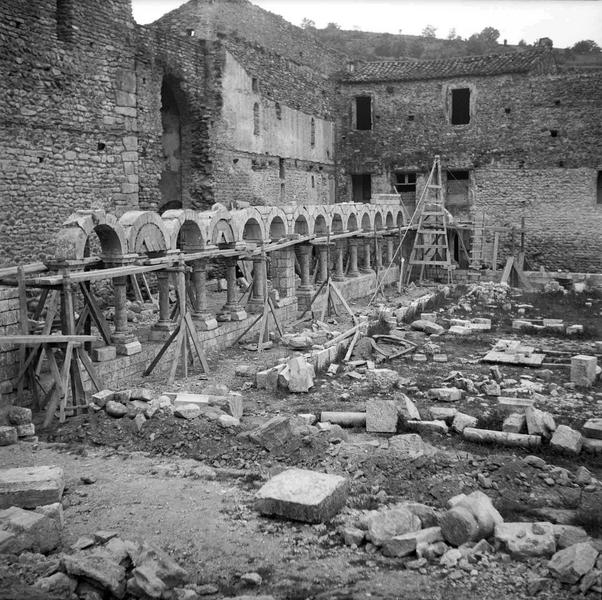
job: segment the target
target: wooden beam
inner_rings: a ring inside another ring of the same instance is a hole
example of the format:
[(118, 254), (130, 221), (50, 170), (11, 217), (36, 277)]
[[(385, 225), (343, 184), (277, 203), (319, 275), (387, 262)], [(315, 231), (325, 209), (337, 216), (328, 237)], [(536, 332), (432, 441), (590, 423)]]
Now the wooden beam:
[(79, 344), (90, 341), (91, 342), (98, 341), (98, 337), (91, 335), (43, 335), (32, 334), (28, 335), (14, 335), (0, 336), (0, 345), (7, 344), (11, 344), (27, 346), (33, 346), (41, 343), (60, 344), (70, 343)]

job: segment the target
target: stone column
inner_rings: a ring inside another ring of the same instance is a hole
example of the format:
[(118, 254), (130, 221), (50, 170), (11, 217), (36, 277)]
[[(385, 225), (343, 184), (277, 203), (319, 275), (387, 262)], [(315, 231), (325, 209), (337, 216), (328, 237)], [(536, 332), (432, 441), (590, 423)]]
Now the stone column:
[(378, 270), (382, 270), (383, 264), (382, 257), (383, 259), (383, 250), (382, 245), (380, 242), (383, 240), (375, 240), (375, 264)]
[(167, 340), (176, 325), (170, 319), (169, 293), (170, 287), (170, 277), (168, 272), (164, 271), (158, 271), (157, 275), (159, 299), (159, 320), (151, 327), (150, 338), (153, 341), (162, 341)]
[(349, 250), (349, 268), (347, 273), (348, 277), (352, 277), (354, 278), (360, 275), (358, 268), (358, 248), (359, 240), (353, 238), (349, 240), (348, 244)]
[(300, 266), (301, 274), (300, 291), (311, 291), (313, 287), (311, 280), (311, 246), (308, 244), (302, 244), (298, 246), (298, 257)]
[(371, 240), (364, 240), (363, 247), (363, 263), (360, 271), (364, 273), (368, 273), (372, 272), (371, 263)]
[(113, 279), (115, 311), (114, 318), (114, 332), (112, 336), (112, 341), (115, 346), (118, 354), (127, 355), (132, 355), (141, 352), (142, 348), (140, 343), (133, 334), (129, 332), (127, 322), (127, 298), (126, 294), (127, 288), (127, 277), (117, 277)]
[(218, 326), (215, 316), (210, 313), (207, 308), (206, 268), (206, 264), (205, 260), (197, 260), (192, 262), (192, 272), (191, 281), (195, 294), (196, 302), (192, 316), (197, 325), (198, 329), (204, 331), (214, 329)]
[(336, 250), (335, 273), (333, 279), (336, 281), (342, 281), (345, 279), (344, 268), (344, 258), (345, 244), (344, 240), (340, 240), (336, 242)]
[(246, 311), (238, 304), (237, 297), (236, 266), (237, 261), (235, 257), (227, 259), (226, 275), (227, 285), (227, 300), (217, 317), (217, 321), (239, 321), (246, 318)]
[(295, 296), (295, 252), (293, 247), (289, 247), (271, 253), (271, 276), (274, 288), (279, 292), (281, 298), (289, 298)]
[(249, 311), (253, 313), (261, 312), (263, 309), (265, 301), (265, 295), (267, 279), (266, 262), (262, 257), (255, 257), (253, 260), (253, 286), (251, 298), (248, 304)]
[(317, 283), (322, 283), (326, 281), (328, 276), (328, 246), (324, 245), (317, 246), (318, 253), (319, 265), (318, 270)]
[(393, 264), (394, 258), (394, 240), (392, 237), (388, 237), (387, 239), (386, 237), (386, 259), (387, 265), (389, 265)]

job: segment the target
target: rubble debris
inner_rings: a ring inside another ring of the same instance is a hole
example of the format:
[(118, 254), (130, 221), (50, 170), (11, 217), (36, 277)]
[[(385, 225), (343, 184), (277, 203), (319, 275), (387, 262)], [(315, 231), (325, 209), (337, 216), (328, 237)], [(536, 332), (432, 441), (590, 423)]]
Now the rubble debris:
[(583, 437), (581, 433), (565, 425), (559, 425), (553, 435), (550, 441), (550, 446), (559, 451), (571, 455), (578, 455), (581, 451), (583, 443)]
[(588, 388), (592, 386), (597, 376), (597, 357), (585, 355), (576, 355), (571, 358), (570, 377), (571, 382), (578, 386)]
[(287, 366), (289, 371), (288, 382), (288, 388), (290, 392), (297, 393), (301, 393), (308, 392), (310, 388), (314, 386), (314, 379), (315, 375), (314, 368), (304, 357), (294, 357), (288, 361)]
[(541, 445), (541, 437), (533, 435), (513, 433), (502, 431), (497, 431), (466, 427), (463, 431), (463, 437), (470, 441), (481, 443), (496, 443), (505, 446), (531, 448), (537, 447)]
[(495, 526), (494, 538), (497, 544), (516, 558), (524, 558), (536, 556), (550, 556), (556, 551), (556, 543), (553, 525), (549, 522), (521, 523), (523, 522), (507, 522)]
[(466, 427), (470, 427), (475, 428), (478, 422), (477, 418), (470, 415), (464, 414), (466, 413), (457, 412), (454, 418), (452, 423), (452, 427), (456, 432), (461, 433)]
[(0, 470), (0, 508), (4, 509), (13, 506), (32, 509), (42, 505), (47, 505), (60, 502), (64, 488), (64, 481), (63, 468), (56, 466), (41, 466), (35, 467), (12, 468)]
[(374, 433), (395, 433), (397, 430), (399, 411), (397, 402), (393, 400), (369, 399), (366, 403), (366, 431)]
[(545, 354), (541, 353), (535, 353), (535, 347), (521, 345), (521, 341), (501, 339), (497, 341), (492, 350), (487, 353), (482, 359), (483, 362), (521, 365), (530, 366), (540, 366), (545, 358)]
[(602, 418), (591, 418), (583, 425), (582, 432), (585, 437), (595, 439), (602, 440)]
[(315, 523), (319, 523), (330, 520), (344, 505), (347, 499), (348, 483), (346, 479), (342, 477), (308, 470), (293, 468), (285, 471), (273, 477), (260, 488), (256, 495), (256, 509), (261, 513), (267, 515), (276, 515), (293, 520)]
[(502, 431), (510, 433), (523, 433), (526, 429), (526, 415), (522, 413), (511, 413), (503, 422), (502, 427)]
[(419, 546), (433, 544), (437, 542), (443, 541), (443, 538), (440, 527), (435, 526), (395, 536), (387, 540), (382, 544), (381, 551), (385, 556), (394, 557), (404, 557), (414, 553)]
[(429, 335), (438, 335), (442, 334), (446, 330), (442, 326), (435, 323), (429, 320), (421, 319), (411, 322), (410, 327), (414, 330), (423, 332)]
[(389, 451), (396, 454), (399, 458), (411, 460), (423, 456), (430, 456), (436, 453), (436, 448), (427, 443), (417, 433), (412, 433), (393, 436), (389, 439)]
[(538, 409), (533, 406), (528, 406), (525, 411), (527, 430), (530, 435), (538, 435), (547, 439), (551, 438), (556, 428), (556, 425), (554, 419), (551, 414)]
[(362, 427), (366, 425), (366, 413), (358, 412), (342, 412), (322, 411), (320, 418), (320, 422), (327, 422), (340, 425), (346, 427)]
[(396, 371), (389, 369), (374, 369), (367, 372), (367, 380), (373, 393), (389, 393), (397, 387), (399, 383), (399, 375)]
[(448, 433), (448, 427), (444, 421), (440, 420), (425, 421), (421, 420), (407, 420), (405, 424), (410, 431), (417, 431), (418, 433), (429, 432), (444, 435)]
[(590, 542), (582, 542), (570, 546), (555, 553), (547, 564), (549, 571), (562, 582), (572, 584), (578, 583), (579, 579), (593, 569), (599, 554), (598, 550)]
[(427, 393), (429, 398), (434, 399), (441, 401), (448, 402), (452, 402), (460, 400), (462, 397), (462, 391), (456, 387), (442, 387), (440, 388), (433, 388), (429, 389)]
[(290, 444), (294, 437), (293, 431), (289, 417), (281, 416), (275, 416), (249, 433), (249, 438), (256, 443), (269, 451), (273, 451)]
[(368, 519), (367, 524), (367, 537), (375, 546), (382, 546), (397, 536), (412, 532), (416, 532), (421, 530), (421, 522), (418, 516), (413, 513), (403, 506), (395, 506), (389, 509), (374, 512)]
[(28, 551), (44, 553), (50, 552), (59, 546), (61, 539), (61, 528), (58, 522), (45, 515), (15, 506), (0, 511), (0, 554), (4, 553), (19, 554), (24, 551)]
[(16, 427), (8, 426), (0, 426), (0, 446), (5, 446), (9, 445), (16, 444), (18, 440), (18, 436)]

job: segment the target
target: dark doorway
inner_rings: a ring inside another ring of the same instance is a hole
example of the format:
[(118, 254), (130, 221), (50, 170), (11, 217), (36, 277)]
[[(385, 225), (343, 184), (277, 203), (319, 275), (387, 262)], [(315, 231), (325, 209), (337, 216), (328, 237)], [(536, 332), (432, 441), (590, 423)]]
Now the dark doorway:
[(359, 96), (355, 98), (356, 104), (356, 130), (372, 130), (372, 102), (370, 96)]
[(470, 89), (468, 88), (451, 89), (452, 108), (451, 113), (451, 122), (453, 125), (468, 124), (470, 121)]
[(182, 167), (181, 144), (181, 115), (176, 97), (178, 81), (165, 77), (162, 84), (161, 95), (162, 102), (161, 111), (162, 128), (163, 168), (159, 184), (163, 206), (168, 204), (172, 206), (176, 203), (182, 206)]

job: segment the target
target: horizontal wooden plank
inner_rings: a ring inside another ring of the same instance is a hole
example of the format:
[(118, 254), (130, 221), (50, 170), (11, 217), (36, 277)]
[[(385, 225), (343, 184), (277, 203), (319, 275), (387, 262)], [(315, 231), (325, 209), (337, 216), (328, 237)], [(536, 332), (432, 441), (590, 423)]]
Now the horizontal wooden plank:
[(29, 345), (60, 343), (65, 343), (72, 342), (76, 344), (80, 343), (97, 341), (99, 338), (92, 335), (38, 335), (32, 334), (30, 335), (16, 335), (0, 336), (0, 345), (8, 344)]

